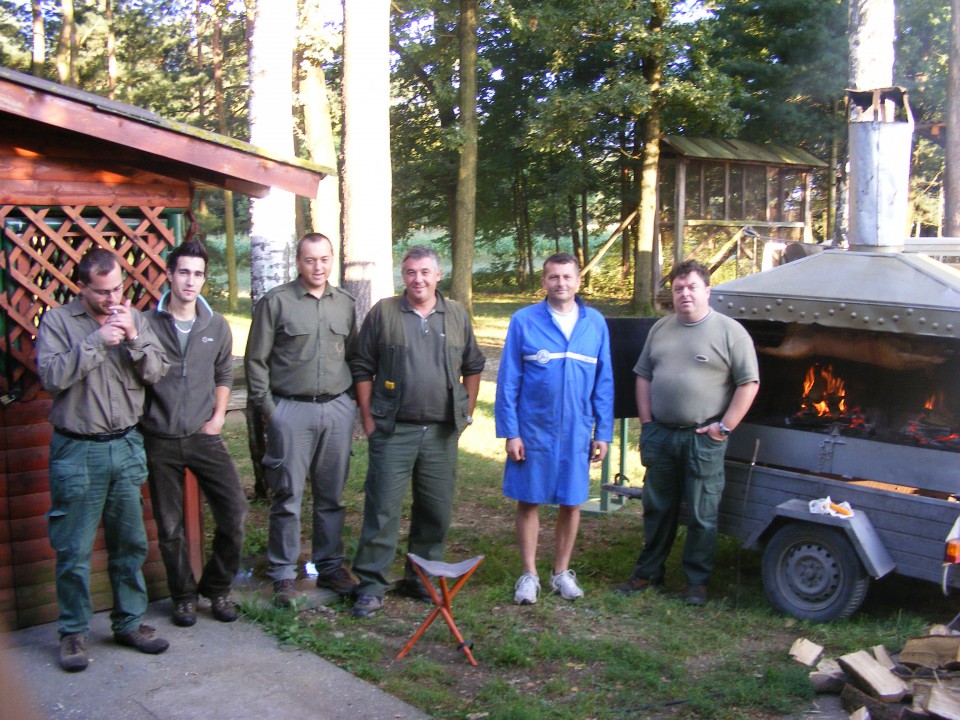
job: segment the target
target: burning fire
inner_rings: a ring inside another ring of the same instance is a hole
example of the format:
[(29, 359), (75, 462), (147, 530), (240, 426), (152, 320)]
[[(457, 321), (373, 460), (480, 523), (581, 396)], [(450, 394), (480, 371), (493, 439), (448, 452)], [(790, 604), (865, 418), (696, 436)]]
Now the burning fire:
[(846, 414), (847, 410), (844, 382), (841, 378), (834, 376), (832, 365), (822, 366), (818, 363), (810, 367), (805, 375), (802, 409), (815, 414), (820, 417), (829, 416), (836, 414)]
[(943, 391), (932, 393), (924, 403), (924, 410), (914, 419), (907, 424), (907, 432), (919, 445), (942, 444), (948, 444), (955, 443), (960, 437), (960, 433), (952, 431), (950, 425), (955, 424), (950, 418), (949, 413), (943, 413), (944, 401)]

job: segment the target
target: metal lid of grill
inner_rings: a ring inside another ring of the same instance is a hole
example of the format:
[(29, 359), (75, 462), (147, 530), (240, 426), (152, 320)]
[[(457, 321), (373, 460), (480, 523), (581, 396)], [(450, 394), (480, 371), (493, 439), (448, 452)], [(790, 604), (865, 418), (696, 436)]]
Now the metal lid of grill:
[(825, 251), (772, 269), (714, 286), (711, 291), (711, 307), (731, 317), (742, 320), (764, 320), (871, 331), (911, 334), (945, 338), (960, 338), (960, 271), (924, 255), (836, 250)]

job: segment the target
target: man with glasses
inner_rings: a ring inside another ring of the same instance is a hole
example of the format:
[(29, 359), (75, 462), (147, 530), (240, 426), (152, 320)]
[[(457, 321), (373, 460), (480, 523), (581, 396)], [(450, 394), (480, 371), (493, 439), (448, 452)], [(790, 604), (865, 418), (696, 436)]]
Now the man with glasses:
[[(173, 366), (177, 368), (149, 389), (146, 410), (141, 421), (147, 453), (151, 497), (168, 584), (174, 604), (173, 623), (184, 628), (196, 624), (198, 595), (210, 598), (213, 618), (228, 623), (238, 619), (237, 606), (227, 598), (241, 560), (247, 503), (237, 471), (220, 434), (226, 415), (233, 380), (232, 337), (226, 318), (212, 310), (200, 293), (206, 280), (207, 252), (201, 243), (193, 241), (175, 247), (167, 256), (167, 276), (170, 289), (146, 317)], [(185, 474), (188, 469), (195, 475), (216, 524), (211, 551), (198, 583), (191, 565), (185, 531), (183, 498)]]
[(44, 312), (37, 336), (37, 363), (43, 387), (53, 395), (49, 420), (54, 427), (49, 460), (51, 507), (48, 513), (50, 543), (56, 552), (56, 588), (59, 607), (60, 665), (69, 672), (87, 668), (86, 640), (92, 611), (89, 583), (90, 558), (98, 526), (102, 517), (114, 603), (110, 618), (115, 641), (153, 655), (167, 650), (169, 644), (141, 621), (148, 603), (142, 568), (148, 547), (143, 518), (141, 487), (148, 475), (142, 437), (135, 427), (143, 411), (146, 385), (157, 383), (168, 370), (167, 359), (150, 327), (123, 296), (123, 273), (116, 257), (108, 250), (98, 248), (85, 254), (77, 266), (78, 297), (66, 305)]

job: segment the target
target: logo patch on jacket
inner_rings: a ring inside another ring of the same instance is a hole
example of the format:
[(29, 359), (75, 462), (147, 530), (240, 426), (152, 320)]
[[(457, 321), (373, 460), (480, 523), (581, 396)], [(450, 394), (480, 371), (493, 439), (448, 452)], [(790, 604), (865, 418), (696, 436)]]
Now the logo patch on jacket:
[(206, 343), (210, 342), (214, 342), (215, 338), (207, 336), (203, 336), (202, 338), (202, 342)]

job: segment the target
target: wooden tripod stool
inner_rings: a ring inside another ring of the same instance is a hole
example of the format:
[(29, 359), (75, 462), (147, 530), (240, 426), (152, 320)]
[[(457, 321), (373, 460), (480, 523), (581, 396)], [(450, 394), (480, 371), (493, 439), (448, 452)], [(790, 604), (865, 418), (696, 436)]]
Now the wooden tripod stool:
[[(453, 599), (484, 559), (482, 555), (457, 563), (450, 563), (426, 560), (409, 552), (407, 557), (417, 575), (423, 583), (431, 596), (435, 607), (427, 618), (398, 654), (397, 659), (403, 658), (438, 616), (442, 615), (452, 633), (458, 642), (457, 648), (464, 652), (471, 665), (477, 665), (470, 649), (472, 643), (465, 641), (453, 619), (451, 603)], [(441, 595), (437, 594), (436, 588), (427, 575), (435, 577), (439, 580)], [(452, 588), (448, 590), (447, 579), (459, 578)]]

